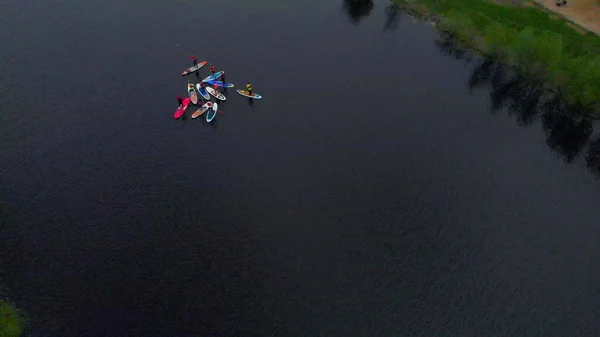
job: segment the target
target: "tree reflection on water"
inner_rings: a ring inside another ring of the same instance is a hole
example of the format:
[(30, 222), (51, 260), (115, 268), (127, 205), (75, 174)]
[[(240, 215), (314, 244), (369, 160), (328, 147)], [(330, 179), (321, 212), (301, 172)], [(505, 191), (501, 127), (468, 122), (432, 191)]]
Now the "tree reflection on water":
[(384, 23), (383, 30), (386, 31), (393, 31), (397, 29), (400, 20), (401, 12), (399, 9), (392, 5), (389, 5), (385, 10), (385, 15), (386, 19)]
[(436, 44), (444, 54), (469, 62), (476, 60), (477, 63), (467, 83), (468, 87), (473, 90), (482, 87), (489, 88), (490, 92), (491, 112), (496, 113), (505, 110), (514, 117), (519, 125), (528, 127), (540, 120), (542, 129), (546, 136), (546, 143), (565, 163), (572, 163), (582, 152), (587, 145), (586, 163), (591, 172), (600, 177), (600, 136), (590, 142), (593, 134), (593, 122), (590, 111), (567, 103), (560, 91), (549, 91), (544, 88), (543, 81), (529, 78), (489, 57), (483, 58), (474, 57), (474, 53), (461, 47), (452, 37), (440, 32), (439, 38)]
[(352, 23), (356, 24), (362, 19), (370, 14), (374, 6), (374, 5), (372, 0), (343, 0), (342, 6), (346, 11)]

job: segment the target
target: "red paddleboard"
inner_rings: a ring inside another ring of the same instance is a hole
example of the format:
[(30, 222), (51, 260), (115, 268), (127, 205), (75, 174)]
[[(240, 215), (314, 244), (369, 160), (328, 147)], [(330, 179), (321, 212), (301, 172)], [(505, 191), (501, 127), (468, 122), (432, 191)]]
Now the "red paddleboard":
[(181, 117), (185, 112), (185, 111), (188, 107), (189, 106), (191, 101), (190, 98), (186, 98), (183, 100), (183, 104), (181, 108), (177, 109), (174, 115), (174, 118), (177, 119)]
[(203, 61), (199, 63), (198, 64), (197, 66), (193, 66), (189, 68), (182, 72), (182, 76), (184, 76), (188, 74), (192, 73), (198, 70), (203, 67), (203, 66), (207, 64), (207, 61)]

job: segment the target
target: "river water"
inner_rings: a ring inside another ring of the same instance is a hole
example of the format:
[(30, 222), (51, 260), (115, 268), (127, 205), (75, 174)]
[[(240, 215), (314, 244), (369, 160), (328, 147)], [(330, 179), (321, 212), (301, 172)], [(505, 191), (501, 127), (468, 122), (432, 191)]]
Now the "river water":
[[(600, 181), (600, 142), (591, 121), (566, 117), (560, 102), (542, 101), (531, 85), (507, 77), (496, 66), (441, 42), (433, 26), (389, 9), (385, 1), (348, 6), (339, 1), (216, 1), (10, 0), (0, 6), (0, 142), (3, 209), (0, 233), (0, 296), (10, 299), (25, 312), (30, 336), (595, 336), (600, 330)], [(186, 79), (178, 74), (190, 65), (186, 52), (215, 63), (238, 88), (250, 79), (264, 99), (251, 104), (231, 90), (212, 126), (198, 119), (173, 120), (177, 95), (185, 96)]]

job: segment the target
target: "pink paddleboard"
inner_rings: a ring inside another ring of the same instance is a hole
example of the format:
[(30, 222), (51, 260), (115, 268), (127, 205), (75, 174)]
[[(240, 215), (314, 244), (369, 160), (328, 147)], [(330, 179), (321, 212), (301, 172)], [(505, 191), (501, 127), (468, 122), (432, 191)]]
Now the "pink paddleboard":
[(183, 100), (183, 104), (181, 108), (177, 109), (174, 115), (174, 118), (177, 119), (181, 117), (185, 112), (185, 111), (188, 107), (189, 106), (191, 101), (190, 98), (186, 98)]

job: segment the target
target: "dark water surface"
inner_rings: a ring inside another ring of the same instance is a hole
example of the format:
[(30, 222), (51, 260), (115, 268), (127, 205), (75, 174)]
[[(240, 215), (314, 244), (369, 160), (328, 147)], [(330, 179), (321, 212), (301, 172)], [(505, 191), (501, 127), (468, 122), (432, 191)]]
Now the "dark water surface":
[[(385, 0), (357, 8), (338, 1), (158, 1), (56, 1), (11, 0), (0, 6), (0, 141), (3, 208), (0, 238), (0, 292), (26, 311), (31, 336), (597, 336), (600, 329), (600, 183), (593, 171), (600, 166), (600, 144), (590, 121), (574, 122), (560, 114), (535, 112), (519, 94), (528, 91), (516, 82), (498, 80), (488, 63), (451, 57), (433, 27), (387, 9)], [(241, 87), (248, 79), (265, 98), (251, 105), (231, 89), (213, 126), (198, 120), (173, 120), (177, 95), (185, 95), (186, 79), (178, 74), (191, 63), (176, 44), (227, 71), (229, 81)]]

